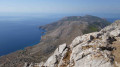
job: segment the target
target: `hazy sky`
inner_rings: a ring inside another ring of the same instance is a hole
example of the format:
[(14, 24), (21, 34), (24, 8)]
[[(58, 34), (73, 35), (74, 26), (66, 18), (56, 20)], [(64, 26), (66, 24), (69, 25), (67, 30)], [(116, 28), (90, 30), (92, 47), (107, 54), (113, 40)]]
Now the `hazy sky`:
[(93, 13), (96, 14), (120, 14), (120, 0), (0, 0), (0, 11), (1, 15), (3, 13), (43, 13), (50, 14), (48, 13), (63, 14), (89, 14)]

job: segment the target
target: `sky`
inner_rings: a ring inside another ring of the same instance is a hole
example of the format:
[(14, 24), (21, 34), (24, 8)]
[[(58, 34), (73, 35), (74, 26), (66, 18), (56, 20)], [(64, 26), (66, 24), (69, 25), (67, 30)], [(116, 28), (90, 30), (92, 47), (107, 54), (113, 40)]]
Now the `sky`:
[(70, 15), (74, 14), (72, 15), (83, 14), (91, 14), (102, 15), (100, 16), (104, 15), (113, 16), (113, 15), (118, 16), (120, 15), (120, 0), (0, 0), (0, 15), (11, 15), (20, 14), (18, 15), (23, 14), (24, 16), (24, 14), (28, 15), (26, 14), (39, 14), (37, 13), (42, 14), (72, 14)]

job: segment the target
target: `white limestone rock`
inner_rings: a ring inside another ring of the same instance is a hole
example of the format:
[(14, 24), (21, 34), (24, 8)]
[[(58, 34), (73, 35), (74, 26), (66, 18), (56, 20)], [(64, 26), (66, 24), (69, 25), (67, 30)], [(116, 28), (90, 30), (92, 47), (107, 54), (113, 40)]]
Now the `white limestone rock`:
[[(72, 42), (68, 48), (66, 44), (64, 44), (60, 45), (55, 51), (48, 59), (45, 63), (39, 64), (41, 65), (40, 67), (43, 65), (43, 66), (48, 67), (61, 67), (62, 64), (65, 67), (114, 67), (114, 63), (113, 65), (114, 60), (114, 56), (112, 55), (112, 51), (109, 49), (112, 49), (111, 45), (108, 43), (106, 42), (110, 42), (108, 40), (109, 37), (115, 37), (119, 35), (120, 35), (120, 21), (116, 21), (115, 23), (111, 24), (111, 25), (106, 27), (99, 32), (95, 32), (76, 37)], [(118, 64), (119, 66), (119, 64), (115, 62), (117, 66)], [(67, 64), (66, 62), (67, 60)]]
[(119, 36), (120, 34), (120, 30), (118, 29), (116, 29), (110, 32), (110, 36)]
[(58, 49), (61, 54), (67, 46), (66, 44), (61, 44), (63, 45), (60, 45)]
[[(44, 66), (51, 67), (56, 67), (57, 64), (61, 57), (62, 53), (64, 53), (63, 51), (64, 51), (67, 46), (66, 44), (63, 44), (61, 45), (57, 48), (52, 56), (50, 56), (44, 65)], [(65, 54), (63, 54), (63, 55), (64, 55)]]

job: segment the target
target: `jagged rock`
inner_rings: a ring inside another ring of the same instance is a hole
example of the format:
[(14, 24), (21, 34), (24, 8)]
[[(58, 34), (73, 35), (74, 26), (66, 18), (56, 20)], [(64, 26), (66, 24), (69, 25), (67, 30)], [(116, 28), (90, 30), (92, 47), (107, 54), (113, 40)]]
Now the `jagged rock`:
[(66, 51), (66, 49), (67, 45), (65, 44), (60, 45), (58, 48), (57, 48), (52, 56), (48, 58), (48, 59), (44, 65), (45, 66), (56, 67), (59, 62), (60, 59), (63, 55), (64, 57), (64, 52), (62, 51)]
[(46, 62), (41, 65), (49, 67), (112, 67), (119, 66), (120, 63), (119, 63), (114, 60), (115, 58), (114, 54), (113, 56), (113, 52), (115, 49), (115, 47), (112, 47), (113, 42), (118, 41), (120, 41), (119, 38), (115, 38), (118, 37), (120, 34), (120, 21), (116, 21), (116, 22), (107, 27), (103, 29), (99, 32), (95, 32), (76, 37), (72, 42), (68, 48), (66, 44), (64, 44), (60, 45), (55, 51), (53, 55), (50, 56)]
[[(49, 56), (50, 58), (50, 56), (56, 49), (60, 44), (67, 43), (65, 44), (70, 45), (74, 38), (78, 36), (80, 36), (84, 34), (90, 33), (92, 32), (101, 30), (101, 29), (110, 24), (109, 22), (104, 19), (97, 17), (88, 15), (86, 16), (71, 16), (67, 17), (55, 22), (39, 27), (41, 28), (45, 30), (46, 30), (46, 34), (45, 35), (41, 37), (41, 39), (40, 43), (37, 44), (33, 46), (27, 47), (25, 49), (16, 51), (16, 52), (0, 57), (0, 67), (2, 66), (3, 67), (19, 67), (24, 66), (22, 65), (26, 62), (37, 62), (46, 61)], [(84, 37), (83, 38), (84, 40)], [(8, 61), (9, 60), (11, 61)]]
[(110, 32), (110, 36), (119, 36), (120, 34), (120, 29), (116, 29)]
[(60, 45), (59, 48), (58, 48), (60, 53), (62, 53), (67, 46), (66, 44), (62, 44), (64, 45)]
[(37, 66), (42, 67), (44, 64), (44, 62), (40, 62), (42, 63), (37, 64)]
[(27, 67), (27, 63), (25, 63), (23, 67)]

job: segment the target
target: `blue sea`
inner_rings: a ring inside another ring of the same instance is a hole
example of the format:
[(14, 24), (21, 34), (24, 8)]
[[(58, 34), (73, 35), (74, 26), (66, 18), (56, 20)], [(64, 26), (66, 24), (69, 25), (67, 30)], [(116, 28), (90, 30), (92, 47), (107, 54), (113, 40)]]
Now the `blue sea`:
[(45, 34), (41, 32), (45, 32), (45, 30), (41, 29), (39, 29), (39, 25), (40, 26), (47, 24), (56, 20), (57, 19), (51, 19), (35, 18), (22, 18), (24, 17), (20, 18), (12, 17), (13, 18), (9, 17), (0, 17), (0, 56), (5, 55), (9, 53), (14, 52), (17, 50), (24, 49), (25, 47), (32, 46), (39, 43), (40, 41), (41, 36)]
[[(42, 35), (43, 35), (45, 34), (41, 32), (45, 32), (45, 30), (39, 29), (39, 25), (40, 26), (51, 23), (52, 22), (56, 21), (61, 18), (42, 18), (36, 17), (38, 18), (34, 17), (36, 18), (32, 17), (0, 17), (0, 56), (8, 54), (12, 52), (14, 52), (21, 49), (24, 49), (25, 47), (32, 46), (39, 43)], [(107, 18), (108, 21), (113, 22), (119, 18)]]
[(120, 18), (106, 18), (108, 21), (113, 23), (114, 22), (117, 20), (120, 20)]

